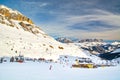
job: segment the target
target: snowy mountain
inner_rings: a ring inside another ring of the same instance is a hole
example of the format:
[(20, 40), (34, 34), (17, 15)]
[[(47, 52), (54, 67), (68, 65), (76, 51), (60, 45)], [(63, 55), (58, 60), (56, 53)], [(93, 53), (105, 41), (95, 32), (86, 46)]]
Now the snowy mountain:
[(73, 38), (63, 37), (59, 37), (55, 39), (58, 41), (64, 43), (77, 43), (90, 42), (94, 42), (98, 43), (99, 42), (103, 42), (103, 40), (101, 39), (80, 39), (82, 40)]
[(15, 10), (13, 10), (5, 6), (1, 5), (0, 6), (0, 56), (13, 56), (24, 55), (25, 57), (38, 58), (39, 58), (54, 59), (54, 60), (58, 59), (59, 55), (67, 55), (83, 57), (89, 57), (77, 46), (68, 44), (64, 44), (59, 42), (55, 40), (51, 37), (49, 36), (32, 22), (32, 20), (28, 18), (19, 12)]
[(60, 37), (56, 39), (58, 41), (64, 43), (72, 43), (74, 42), (70, 39), (62, 37)]

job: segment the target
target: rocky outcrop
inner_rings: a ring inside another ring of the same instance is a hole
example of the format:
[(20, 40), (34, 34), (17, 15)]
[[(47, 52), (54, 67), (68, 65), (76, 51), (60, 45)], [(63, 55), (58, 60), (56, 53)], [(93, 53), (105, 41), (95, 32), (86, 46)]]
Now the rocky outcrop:
[(26, 21), (31, 24), (33, 24), (32, 20), (23, 15), (17, 11), (10, 9), (2, 5), (0, 5), (0, 14), (4, 15), (6, 19), (7, 18), (9, 21), (11, 19), (21, 21)]
[(28, 31), (34, 34), (38, 34), (40, 30), (39, 29), (37, 26), (34, 26), (30, 24), (26, 24), (22, 22), (18, 23), (22, 26), (25, 31)]
[(0, 15), (0, 23), (5, 24), (9, 26), (14, 27), (16, 25), (9, 19), (8, 19), (2, 15)]
[[(3, 24), (7, 25), (11, 27), (16, 27), (17, 29), (21, 28), (26, 31), (30, 32), (34, 34), (38, 34), (41, 33), (42, 35), (41, 30), (41, 29), (33, 24), (32, 20), (23, 15), (19, 12), (11, 9), (5, 6), (1, 5), (0, 6), (0, 23)], [(20, 25), (16, 25), (16, 21), (17, 23)]]
[(63, 43), (73, 43), (73, 41), (67, 38), (61, 37), (59, 38), (56, 39), (56, 40)]

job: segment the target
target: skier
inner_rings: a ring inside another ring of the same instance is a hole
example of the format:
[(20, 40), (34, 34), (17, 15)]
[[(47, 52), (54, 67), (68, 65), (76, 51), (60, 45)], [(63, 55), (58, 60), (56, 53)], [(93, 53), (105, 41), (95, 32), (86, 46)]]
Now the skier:
[(52, 68), (52, 65), (50, 65), (49, 70), (53, 69)]

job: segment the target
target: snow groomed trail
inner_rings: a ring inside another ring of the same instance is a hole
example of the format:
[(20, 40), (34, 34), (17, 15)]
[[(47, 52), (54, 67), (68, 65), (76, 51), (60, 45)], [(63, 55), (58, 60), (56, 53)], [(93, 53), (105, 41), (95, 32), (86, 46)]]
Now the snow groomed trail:
[[(119, 77), (120, 71), (120, 65), (113, 67), (102, 67), (93, 69), (77, 68), (72, 68), (69, 66), (64, 64), (54, 63), (35, 62), (19, 63), (13, 62), (15, 63), (4, 63), (0, 64), (0, 80), (120, 80), (120, 75)], [(51, 66), (51, 70), (50, 68)]]

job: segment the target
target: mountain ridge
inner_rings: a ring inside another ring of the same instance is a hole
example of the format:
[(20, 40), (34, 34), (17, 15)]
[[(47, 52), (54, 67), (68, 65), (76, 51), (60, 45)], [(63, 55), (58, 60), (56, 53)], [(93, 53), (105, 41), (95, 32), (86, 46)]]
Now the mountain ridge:
[(33, 21), (25, 16), (21, 13), (16, 10), (14, 10), (3, 5), (0, 5), (0, 13), (6, 17), (6, 18), (16, 20), (22, 21), (26, 21), (31, 24), (33, 24)]

